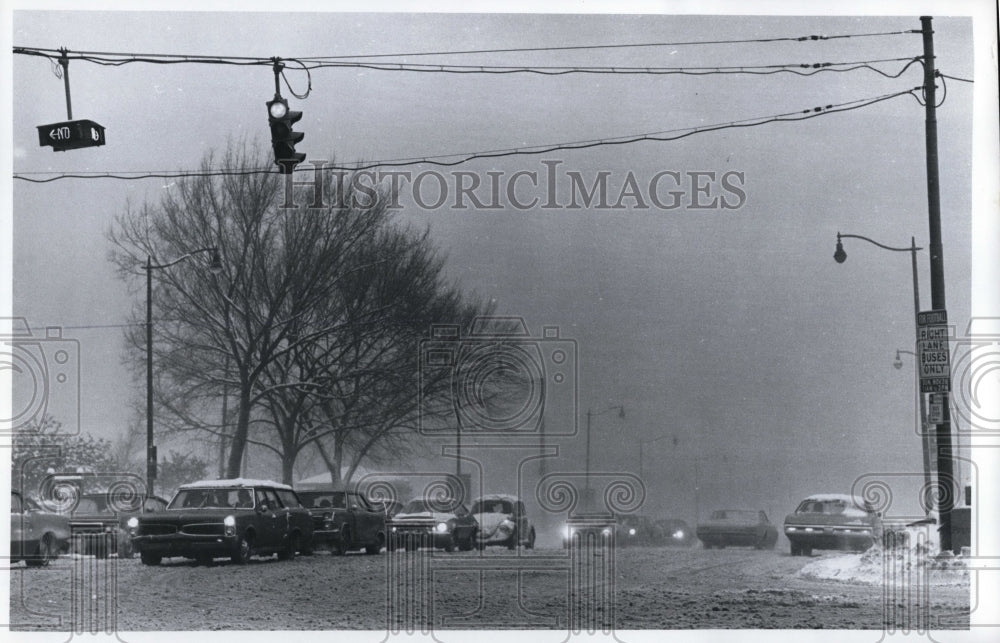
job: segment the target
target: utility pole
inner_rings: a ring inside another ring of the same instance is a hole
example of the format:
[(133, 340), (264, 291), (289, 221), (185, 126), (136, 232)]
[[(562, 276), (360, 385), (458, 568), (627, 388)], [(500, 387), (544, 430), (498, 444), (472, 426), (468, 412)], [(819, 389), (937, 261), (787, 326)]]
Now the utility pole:
[[(946, 310), (942, 239), (941, 234), (936, 109), (936, 74), (933, 41), (932, 16), (921, 16), (923, 44), (925, 120), (930, 269), (932, 310)], [(942, 418), (936, 429), (939, 499), (938, 503), (940, 543), (941, 551), (952, 550), (951, 512), (954, 506), (954, 493), (953, 463), (949, 391), (943, 393)]]

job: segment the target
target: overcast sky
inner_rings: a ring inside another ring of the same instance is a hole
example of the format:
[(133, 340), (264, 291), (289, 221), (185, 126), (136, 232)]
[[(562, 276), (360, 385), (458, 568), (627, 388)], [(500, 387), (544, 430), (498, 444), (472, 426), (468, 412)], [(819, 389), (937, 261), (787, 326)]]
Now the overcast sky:
[[(454, 188), (441, 208), (419, 208), (404, 188), (399, 219), (430, 231), (448, 258), (448, 274), (469, 290), (496, 301), (499, 313), (523, 316), (534, 337), (553, 324), (578, 347), (578, 422), (583, 429), (585, 412), (624, 404), (624, 420), (611, 413), (593, 419), (594, 469), (637, 472), (641, 439), (649, 510), (694, 519), (693, 488), (698, 484), (702, 512), (714, 505), (764, 507), (778, 520), (807, 492), (848, 492), (857, 478), (880, 473), (913, 474), (898, 485), (899, 504), (912, 508), (921, 473), (912, 357), (894, 370), (896, 349), (915, 349), (910, 254), (888, 252), (856, 239), (845, 240), (846, 264), (833, 262), (837, 232), (864, 235), (890, 246), (928, 245), (923, 107), (909, 94), (857, 109), (804, 120), (700, 133), (672, 142), (645, 142), (469, 162), (452, 169), (477, 174), (501, 172), (503, 186), (518, 170), (537, 174), (539, 188), (520, 178), (516, 198), (544, 202), (547, 170), (554, 167), (559, 202), (569, 203), (572, 172), (590, 184), (606, 171), (613, 205), (630, 174), (644, 192), (657, 173), (678, 172), (682, 185), (660, 184), (683, 192), (680, 208), (643, 207), (628, 197), (622, 209), (515, 207), (501, 194), (502, 209), (453, 208)], [(908, 90), (923, 84), (918, 63), (894, 79), (863, 69), (841, 73), (751, 75), (445, 74), (347, 68), (314, 70), (307, 100), (284, 94), (304, 115), (297, 125), (308, 160), (369, 161), (466, 153), (705, 127), (865, 100)], [(287, 58), (592, 45), (764, 39), (919, 30), (918, 14), (896, 17), (785, 17), (630, 15), (524, 15), (105, 12), (16, 11), (13, 16), (13, 45), (85, 51)], [(36, 126), (66, 120), (63, 84), (43, 57), (13, 56), (13, 174), (196, 169), (205, 155), (241, 138), (269, 143), (265, 104), (275, 90), (269, 67), (130, 64), (111, 68), (74, 60), (69, 66), (75, 119), (93, 119), (107, 128), (106, 146), (58, 153), (39, 145)], [(13, 311), (37, 331), (56, 325), (79, 344), (80, 430), (111, 438), (126, 427), (132, 397), (141, 394), (121, 364), (123, 321), (142, 296), (117, 279), (107, 258), (106, 230), (126, 204), (158, 199), (175, 179), (63, 179), (43, 184), (13, 180)], [(386, 58), (418, 64), (607, 67), (718, 67), (898, 59), (922, 55), (919, 33), (820, 40)], [(997, 314), (973, 296), (973, 216), (994, 217), (972, 198), (973, 84), (949, 80), (938, 114), (944, 256), (949, 319), (962, 337), (972, 314)], [(973, 24), (969, 18), (934, 19), (937, 69), (968, 80), (974, 76)], [(580, 469), (582, 440), (564, 440), (551, 470)], [(922, 309), (931, 308), (927, 250), (918, 253)], [(306, 90), (307, 76), (290, 65), (286, 75), (296, 93)], [(710, 172), (708, 194), (695, 194), (691, 172)], [(556, 408), (546, 426), (567, 427), (575, 414)], [(740, 207), (691, 207), (721, 196)], [(892, 76), (906, 61), (875, 65)]]

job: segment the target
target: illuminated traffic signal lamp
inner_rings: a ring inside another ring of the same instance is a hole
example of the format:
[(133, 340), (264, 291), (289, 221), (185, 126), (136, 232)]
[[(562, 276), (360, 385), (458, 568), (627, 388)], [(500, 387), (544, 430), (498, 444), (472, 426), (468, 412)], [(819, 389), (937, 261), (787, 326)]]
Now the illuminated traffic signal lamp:
[(267, 103), (275, 162), (279, 167), (281, 174), (291, 174), (297, 164), (305, 160), (307, 154), (295, 152), (295, 145), (303, 139), (304, 133), (292, 131), (293, 125), (302, 118), (302, 113), (297, 111), (290, 111), (286, 99), (278, 97)]

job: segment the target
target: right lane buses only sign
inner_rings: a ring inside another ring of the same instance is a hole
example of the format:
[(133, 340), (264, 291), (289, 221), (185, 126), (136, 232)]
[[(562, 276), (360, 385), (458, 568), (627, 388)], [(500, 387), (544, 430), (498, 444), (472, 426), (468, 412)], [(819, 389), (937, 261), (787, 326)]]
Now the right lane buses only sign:
[(921, 393), (931, 393), (950, 392), (950, 370), (949, 331), (947, 324), (947, 314), (945, 310), (931, 310), (917, 313), (917, 353)]

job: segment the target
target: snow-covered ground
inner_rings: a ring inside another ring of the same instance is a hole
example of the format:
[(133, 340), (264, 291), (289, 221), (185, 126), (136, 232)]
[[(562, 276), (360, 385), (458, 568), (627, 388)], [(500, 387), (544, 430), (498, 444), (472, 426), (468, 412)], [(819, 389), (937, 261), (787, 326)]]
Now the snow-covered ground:
[(827, 579), (853, 582), (876, 583), (899, 582), (941, 585), (959, 585), (969, 583), (968, 561), (963, 555), (956, 556), (950, 552), (939, 552), (937, 539), (932, 536), (933, 531), (926, 528), (917, 527), (905, 529), (907, 537), (904, 545), (888, 548), (876, 545), (863, 553), (841, 553), (823, 556), (805, 565), (798, 573), (802, 577), (817, 579)]

